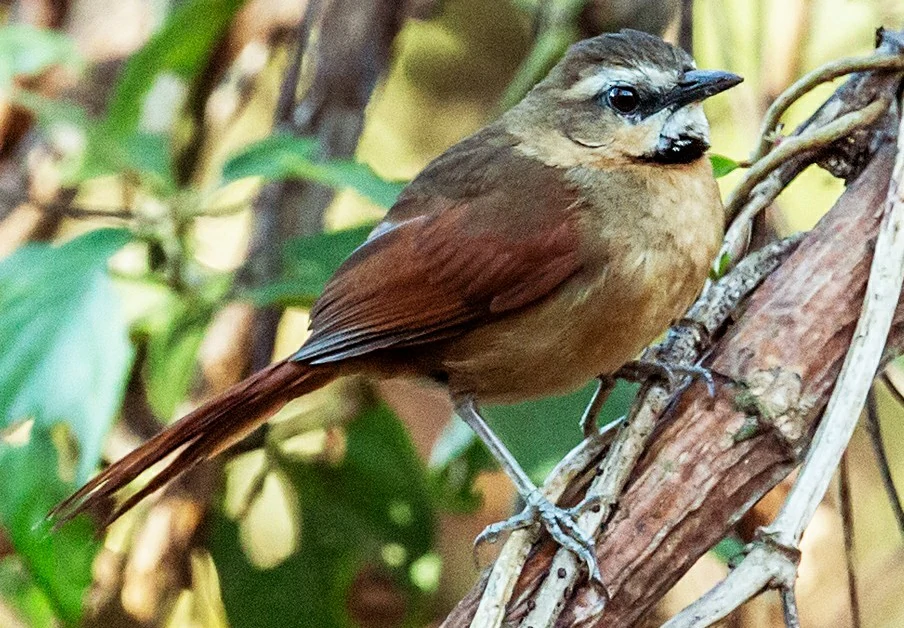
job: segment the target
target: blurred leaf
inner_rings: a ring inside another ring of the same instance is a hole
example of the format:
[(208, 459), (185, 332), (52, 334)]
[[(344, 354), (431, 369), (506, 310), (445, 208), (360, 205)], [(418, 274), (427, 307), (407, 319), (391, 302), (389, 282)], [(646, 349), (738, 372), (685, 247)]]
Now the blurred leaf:
[[(50, 509), (74, 490), (74, 486), (61, 480), (58, 474), (57, 452), (47, 432), (35, 425), (28, 445), (14, 446), (0, 441), (0, 520), (12, 544), (35, 584), (44, 594), (58, 616), (67, 623), (76, 624), (81, 617), (84, 597), (92, 581), (92, 562), (101, 544), (95, 537), (94, 527), (86, 517), (79, 517), (53, 532), (45, 517)], [(39, 606), (32, 610), (39, 612)], [(28, 604), (38, 604), (33, 600)]]
[(231, 158), (223, 168), (223, 180), (227, 183), (248, 177), (261, 177), (266, 181), (293, 178), (304, 179), (339, 189), (350, 188), (382, 207), (392, 207), (406, 183), (385, 181), (364, 164), (349, 160), (318, 160), (319, 149), (316, 140), (309, 138), (299, 138), (282, 134), (276, 134), (249, 146)]
[(15, 77), (37, 74), (55, 65), (77, 66), (82, 62), (72, 39), (56, 31), (36, 28), (25, 24), (8, 24), (0, 27), (0, 88), (7, 88), (11, 86)]
[(460, 513), (469, 513), (477, 509), (481, 502), (480, 495), (474, 492), (474, 481), (481, 472), (495, 468), (494, 460), (472, 430), (458, 417), (453, 415), (435, 444), (430, 457), (431, 474), (430, 478), (436, 506), (446, 511)]
[(0, 264), (0, 347), (0, 426), (7, 426), (32, 418), (43, 428), (63, 421), (70, 426), (80, 445), (78, 479), (85, 480), (96, 466), (107, 429), (120, 404), (132, 354), (124, 318), (106, 268), (107, 259), (132, 238), (128, 231), (112, 229), (95, 230), (57, 248), (42, 244), (24, 246)]
[(713, 170), (714, 177), (719, 178), (723, 177), (740, 167), (739, 163), (725, 156), (717, 154), (711, 154), (709, 156)]
[[(542, 483), (551, 469), (583, 438), (578, 425), (595, 384), (591, 384), (574, 394), (508, 406), (494, 406), (483, 409), (484, 416), (534, 482)], [(431, 454), (431, 485), (439, 508), (455, 512), (470, 512), (479, 505), (479, 496), (473, 493), (473, 483), (479, 473), (497, 466), (487, 450), (463, 421), (457, 417), (453, 417), (438, 440)], [(629, 382), (619, 381), (601, 410), (598, 421), (599, 425), (605, 425), (626, 415), (640, 386)]]
[(374, 225), (366, 226), (296, 238), (288, 242), (284, 248), (282, 276), (272, 283), (250, 291), (249, 296), (259, 305), (273, 305), (310, 307), (323, 290), (327, 282), (344, 260), (359, 246), (364, 242)]
[(170, 303), (165, 321), (156, 329), (151, 330), (148, 341), (148, 350), (144, 376), (150, 406), (158, 417), (167, 420), (174, 415), (177, 405), (185, 399), (196, 372), (195, 365), (198, 351), (203, 340), (205, 332), (216, 309), (212, 303), (179, 299)]
[(172, 194), (177, 188), (172, 167), (169, 140), (165, 135), (136, 132), (120, 137), (110, 132), (108, 127), (102, 123), (93, 123), (87, 127), (87, 142), (79, 167), (70, 173), (65, 179), (66, 184), (73, 185), (105, 175), (129, 174), (139, 179), (153, 191), (162, 195)]
[(317, 158), (319, 147), (316, 138), (300, 137), (283, 133), (277, 133), (245, 147), (230, 158), (224, 165), (222, 175), (224, 181), (228, 183), (242, 178), (259, 176), (267, 180), (280, 179), (292, 170), (292, 163), (297, 160), (311, 161)]
[[(565, 396), (555, 397), (509, 406), (486, 407), (484, 416), (525, 470), (535, 482), (541, 483), (547, 474), (583, 437), (579, 428), (579, 421), (586, 407), (595, 384), (589, 384), (580, 391)], [(636, 384), (619, 381), (601, 411), (598, 423), (604, 425), (623, 416), (629, 409), (638, 388)]]
[(90, 120), (85, 110), (80, 106), (70, 102), (48, 98), (40, 94), (23, 90), (16, 90), (12, 97), (13, 102), (30, 110), (37, 118), (39, 123), (46, 128), (50, 128), (58, 124), (65, 124), (80, 128), (86, 127)]
[(157, 194), (165, 196), (173, 194), (177, 188), (172, 165), (170, 139), (165, 133), (152, 133), (139, 127), (148, 91), (163, 73), (171, 73), (190, 82), (204, 69), (219, 37), (233, 19), (244, 0), (188, 0), (179, 4), (162, 27), (143, 48), (129, 58), (121, 73), (104, 118), (95, 121), (73, 105), (48, 100), (32, 94), (16, 98), (37, 114), (46, 128), (64, 121), (79, 128), (84, 136), (84, 149), (75, 164), (65, 169), (64, 181), (68, 186), (105, 175), (129, 174), (138, 179)]
[(106, 124), (111, 133), (120, 137), (129, 137), (137, 131), (146, 95), (158, 76), (166, 72), (173, 73), (188, 81), (192, 81), (205, 67), (217, 40), (232, 21), (237, 11), (244, 4), (243, 0), (187, 0), (177, 4), (162, 26), (140, 50), (129, 58), (121, 73), (108, 107)]
[(21, 623), (31, 628), (53, 628), (57, 623), (51, 606), (45, 595), (33, 582), (21, 558), (12, 554), (0, 560), (0, 596), (15, 612)]
[(122, 136), (113, 135), (105, 123), (91, 119), (83, 108), (73, 103), (50, 99), (35, 93), (17, 90), (13, 98), (16, 103), (27, 108), (35, 114), (41, 127), (51, 134), (63, 126), (69, 133), (76, 132), (81, 134), (83, 146), (78, 154), (66, 155), (62, 167), (64, 184), (72, 185), (104, 175), (129, 173), (140, 179), (152, 190), (165, 195), (176, 190), (175, 178), (173, 173), (168, 139), (164, 135), (136, 132)]
[[(300, 502), (301, 534), (300, 551), (275, 568), (264, 571), (253, 568), (239, 544), (237, 524), (222, 516), (215, 518), (209, 547), (221, 576), (222, 594), (232, 628), (279, 626), (283, 628), (316, 626), (325, 628), (353, 626), (346, 610), (352, 583), (363, 567), (376, 568), (390, 575), (408, 595), (409, 625), (422, 625), (410, 619), (424, 607), (419, 598), (423, 594), (412, 580), (411, 566), (431, 550), (434, 539), (434, 521), (424, 469), (403, 426), (387, 408), (376, 405), (348, 424), (345, 456), (339, 464), (279, 461), (279, 466), (297, 489)], [(381, 552), (392, 543), (402, 561), (395, 565), (386, 565)]]
[(722, 539), (711, 551), (718, 559), (727, 564), (729, 564), (740, 556), (745, 555), (747, 548), (745, 543), (735, 536), (729, 536)]

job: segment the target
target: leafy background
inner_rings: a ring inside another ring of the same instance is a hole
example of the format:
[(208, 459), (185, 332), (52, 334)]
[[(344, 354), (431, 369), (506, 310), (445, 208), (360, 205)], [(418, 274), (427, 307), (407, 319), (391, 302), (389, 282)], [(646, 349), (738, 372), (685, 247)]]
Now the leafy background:
[[(271, 123), (305, 3), (270, 0), (186, 0), (172, 2), (82, 0), (62, 3), (6, 2), (0, 32), (0, 546), (0, 625), (283, 626), (418, 626), (437, 623), (477, 577), (469, 543), (484, 525), (508, 515), (515, 505), (511, 487), (439, 392), (408, 383), (343, 381), (286, 407), (265, 431), (148, 501), (104, 532), (86, 516), (54, 532), (43, 522), (47, 511), (95, 471), (247, 372), (256, 311), (279, 314), (273, 357), (288, 355), (304, 338), (307, 311), (333, 270), (362, 239), (405, 184), (428, 160), (514, 102), (580, 34), (629, 25), (676, 34), (677, 3), (451, 0), (425, 5), (400, 28), (368, 105), (354, 156), (331, 156), (322, 139)], [(747, 77), (742, 87), (706, 105), (714, 127), (714, 170), (726, 187), (737, 179), (737, 163), (752, 146), (758, 120), (769, 100), (795, 77), (825, 60), (870, 50), (875, 25), (900, 25), (904, 10), (892, 2), (697, 0), (694, 4), (694, 47), (700, 67), (724, 67)], [(861, 434), (852, 446), (858, 549), (869, 625), (900, 625), (904, 604), (893, 584), (902, 582), (899, 540)], [(577, 422), (591, 389), (565, 397), (488, 410), (490, 422), (537, 482), (579, 439)], [(799, 592), (803, 613), (818, 625), (847, 625), (839, 521), (829, 504), (817, 516), (807, 536)], [(335, 193), (318, 230), (268, 242), (277, 264), (262, 276), (245, 261), (264, 213), (259, 203), (268, 182), (302, 181)], [(829, 175), (813, 170), (786, 192), (769, 218), (776, 232), (812, 226), (841, 188)], [(683, 605), (720, 577), (744, 536), (744, 525), (677, 585), (660, 610), (664, 615)], [(738, 625), (782, 625), (770, 600), (758, 600), (737, 617)], [(622, 415), (635, 391), (621, 383), (601, 415), (604, 422)], [(884, 391), (879, 395), (888, 435), (900, 434), (901, 411)], [(790, 111), (789, 124), (801, 119), (832, 89), (826, 85)], [(904, 462), (901, 439), (888, 438), (897, 471)], [(305, 63), (299, 85), (302, 98), (317, 68)], [(754, 516), (769, 517), (768, 497)]]

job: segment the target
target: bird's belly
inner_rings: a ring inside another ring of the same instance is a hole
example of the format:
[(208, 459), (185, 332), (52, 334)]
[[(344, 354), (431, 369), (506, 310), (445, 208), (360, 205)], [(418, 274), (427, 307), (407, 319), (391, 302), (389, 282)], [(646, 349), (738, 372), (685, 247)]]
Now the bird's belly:
[(688, 307), (705, 278), (706, 268), (676, 268), (672, 257), (660, 276), (646, 272), (642, 277), (618, 278), (603, 276), (595, 278), (577, 277), (553, 296), (514, 315), (477, 329), (457, 339), (447, 347), (443, 361), (452, 393), (473, 394), (482, 402), (508, 403), (576, 390), (598, 375), (610, 374), (635, 357)]

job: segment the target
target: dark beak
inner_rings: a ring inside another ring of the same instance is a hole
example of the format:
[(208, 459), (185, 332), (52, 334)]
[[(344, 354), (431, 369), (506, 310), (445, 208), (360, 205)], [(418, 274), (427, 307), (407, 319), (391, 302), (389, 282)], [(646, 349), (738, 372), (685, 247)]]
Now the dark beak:
[(703, 70), (694, 70), (685, 73), (675, 88), (670, 91), (666, 98), (666, 104), (678, 108), (692, 103), (701, 101), (730, 88), (742, 82), (743, 78), (730, 72)]

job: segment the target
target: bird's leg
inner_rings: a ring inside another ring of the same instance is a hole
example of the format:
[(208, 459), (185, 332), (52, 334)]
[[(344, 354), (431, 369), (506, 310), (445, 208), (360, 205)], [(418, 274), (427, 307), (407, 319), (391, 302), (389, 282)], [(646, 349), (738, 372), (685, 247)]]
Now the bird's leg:
[(651, 359), (641, 358), (642, 359), (627, 363), (618, 370), (614, 377), (630, 381), (641, 382), (654, 377), (667, 381), (673, 390), (680, 386), (679, 376), (683, 376), (703, 380), (706, 384), (709, 395), (714, 398), (716, 392), (713, 371), (700, 365), (679, 365), (660, 360), (655, 358)]
[(585, 438), (590, 438), (594, 436), (598, 433), (597, 426), (597, 418), (608, 397), (615, 385), (615, 380), (611, 377), (604, 375), (598, 377), (598, 384), (579, 423), (580, 427)]
[(599, 499), (588, 499), (574, 507), (566, 509), (558, 507), (546, 499), (505, 446), (494, 433), (479, 413), (475, 401), (469, 397), (456, 400), (456, 412), (480, 438), (512, 481), (526, 505), (522, 512), (507, 520), (487, 527), (475, 540), (475, 547), (486, 541), (494, 541), (500, 533), (541, 523), (559, 545), (571, 551), (587, 565), (591, 580), (601, 582), (602, 578), (595, 555), (593, 539), (587, 536), (577, 524), (577, 519), (583, 511), (597, 505)]

